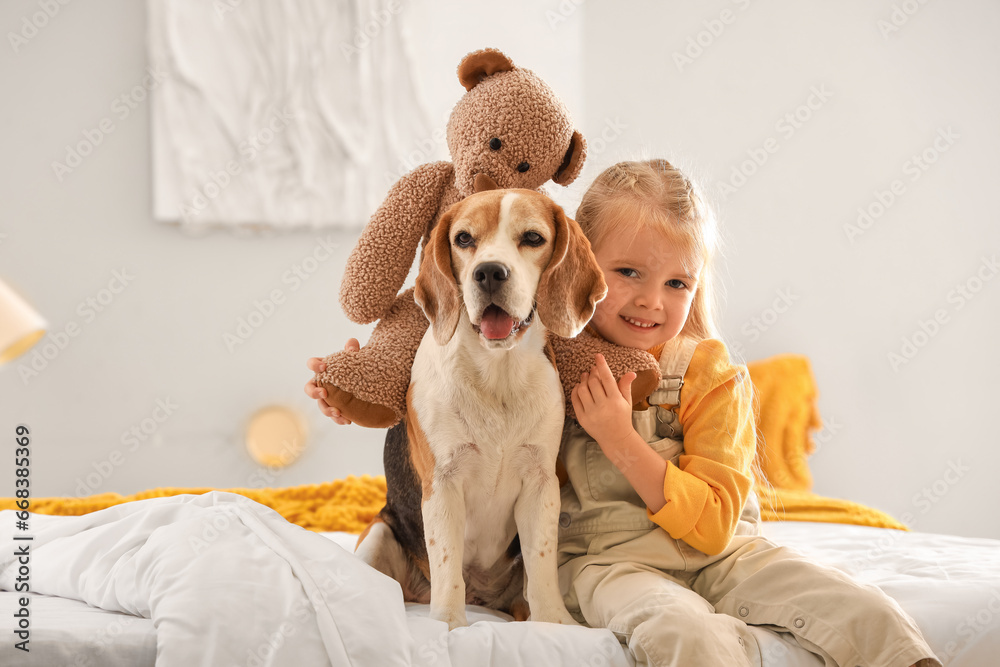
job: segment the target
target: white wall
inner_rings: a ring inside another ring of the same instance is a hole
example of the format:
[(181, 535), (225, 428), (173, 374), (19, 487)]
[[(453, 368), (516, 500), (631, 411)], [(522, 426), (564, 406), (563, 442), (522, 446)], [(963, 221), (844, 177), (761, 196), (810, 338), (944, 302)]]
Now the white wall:
[[(812, 464), (818, 492), (871, 504), (909, 521), (918, 530), (1000, 537), (1000, 520), (983, 508), (997, 505), (998, 438), (992, 424), (1000, 357), (995, 347), (1000, 279), (989, 281), (960, 310), (948, 295), (1000, 249), (995, 206), (997, 127), (1000, 7), (985, 0), (925, 3), (898, 31), (882, 37), (878, 25), (902, 0), (750, 3), (556, 2), (497, 10), (494, 3), (434, 3), (418, 0), (405, 9), (419, 71), (436, 121), (462, 93), (454, 77), (458, 59), (469, 50), (494, 45), (542, 76), (562, 95), (591, 143), (592, 154), (580, 184), (558, 198), (569, 206), (601, 167), (641, 151), (674, 159), (709, 188), (726, 228), (729, 243), (722, 269), (728, 295), (722, 323), (725, 335), (751, 360), (790, 351), (810, 356), (821, 391), (820, 410), (829, 424)], [(145, 76), (145, 11), (141, 2), (69, 3), (15, 54), (7, 39), (0, 47), (0, 202), (0, 275), (34, 303), (58, 332), (75, 322), (80, 330), (38, 376), (22, 382), (16, 363), (0, 369), (0, 443), (22, 422), (35, 430), (32, 482), (35, 495), (76, 495), (87, 475), (111, 474), (85, 491), (130, 493), (156, 486), (284, 486), (381, 471), (381, 433), (323, 421), (300, 389), (309, 377), (304, 358), (334, 351), (349, 335), (365, 339), (370, 329), (347, 322), (335, 301), (341, 273), (357, 231), (240, 238), (222, 232), (195, 239), (151, 222), (148, 107), (141, 104), (61, 183), (50, 165), (110, 113), (112, 103)], [(242, 431), (247, 415), (269, 401), (294, 405), (309, 418), (314, 439), (301, 461), (281, 473), (260, 469), (242, 452)], [(276, 288), (285, 300), (247, 342), (230, 352), (222, 337)], [(843, 229), (897, 178), (906, 190), (870, 228), (850, 242)], [(894, 370), (886, 357), (940, 309), (948, 319), (912, 359)], [(735, 193), (723, 198), (717, 186), (770, 137), (778, 148)], [(950, 128), (959, 138), (914, 182), (905, 166), (910, 156), (932, 146), (939, 128)], [(158, 401), (169, 399), (179, 407), (133, 452), (121, 443), (122, 433), (152, 416)], [(694, 62), (680, 69), (672, 58), (726, 9), (732, 13)], [(92, 320), (78, 305), (101, 292), (122, 268), (135, 278)], [(775, 125), (807, 101), (814, 86), (832, 93), (790, 137)], [(0, 6), (1, 32), (18, 31), (39, 4), (18, 0)], [(299, 287), (287, 273), (327, 244), (335, 247)], [(0, 496), (13, 493), (12, 455), (0, 457)], [(772, 319), (774, 301), (790, 292), (792, 305)], [(115, 449), (123, 452), (121, 465), (108, 463)]]

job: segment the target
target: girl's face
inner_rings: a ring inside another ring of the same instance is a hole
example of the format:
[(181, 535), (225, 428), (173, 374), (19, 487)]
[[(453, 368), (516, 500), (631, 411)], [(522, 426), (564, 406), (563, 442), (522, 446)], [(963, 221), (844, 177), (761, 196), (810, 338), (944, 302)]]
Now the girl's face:
[(700, 272), (700, 265), (685, 267), (679, 255), (671, 248), (664, 235), (651, 230), (642, 230), (632, 238), (620, 235), (607, 238), (594, 253), (609, 288), (606, 298), (597, 304), (595, 313), (590, 324), (606, 339), (617, 344), (634, 348), (649, 349), (673, 338), (682, 330), (687, 318), (697, 285), (696, 279)]

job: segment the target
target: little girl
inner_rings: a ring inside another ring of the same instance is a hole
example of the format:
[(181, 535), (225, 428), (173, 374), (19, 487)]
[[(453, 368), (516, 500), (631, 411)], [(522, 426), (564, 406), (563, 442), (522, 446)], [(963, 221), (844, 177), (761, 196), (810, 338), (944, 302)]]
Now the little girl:
[(759, 507), (752, 488), (756, 441), (752, 386), (745, 367), (732, 362), (716, 331), (711, 309), (712, 259), (717, 239), (712, 215), (690, 181), (666, 160), (618, 163), (602, 173), (585, 193), (576, 218), (589, 239), (608, 284), (608, 296), (598, 304), (588, 332), (621, 345), (645, 349), (660, 359), (663, 380), (657, 390), (633, 412), (630, 372), (616, 383), (602, 356), (574, 389), (571, 399), (579, 422), (567, 421), (561, 454), (570, 482), (563, 486), (560, 522), (560, 582), (569, 611), (590, 626), (609, 628), (628, 646), (639, 665), (715, 666), (762, 665), (761, 651), (747, 625), (761, 625), (791, 633), (799, 644), (822, 657), (827, 665), (897, 667), (940, 664), (912, 621), (893, 600), (874, 587), (860, 585), (840, 571), (813, 562), (760, 536)]

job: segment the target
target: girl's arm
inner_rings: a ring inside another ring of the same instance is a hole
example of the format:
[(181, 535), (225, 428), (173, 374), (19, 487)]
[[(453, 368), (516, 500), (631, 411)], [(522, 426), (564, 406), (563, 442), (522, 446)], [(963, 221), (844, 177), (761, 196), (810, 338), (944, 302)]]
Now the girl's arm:
[(753, 410), (753, 388), (745, 366), (732, 366), (725, 345), (717, 340), (704, 340), (696, 349), (685, 377), (678, 410), (678, 418), (683, 428), (684, 452), (679, 458), (678, 465), (669, 464), (664, 482), (668, 498), (675, 497), (677, 503), (669, 503), (656, 513), (648, 512), (649, 518), (662, 527), (671, 535), (708, 554), (719, 553), (727, 547), (735, 532), (739, 519), (753, 486), (752, 466), (756, 452), (756, 422)]
[[(617, 398), (612, 398), (600, 362), (574, 393), (574, 406), (581, 424), (595, 439), (605, 453), (619, 468), (648, 505), (648, 517), (671, 535), (706, 553), (720, 553), (729, 544), (752, 486), (751, 468), (756, 449), (756, 432), (752, 406), (752, 388), (745, 368), (731, 365), (725, 347), (719, 340), (705, 340), (696, 349), (685, 378), (678, 415), (684, 430), (684, 452), (676, 465), (661, 459), (631, 428), (631, 411), (627, 413), (629, 433), (623, 427), (624, 416)], [(649, 489), (650, 482), (658, 477), (661, 496), (657, 497)]]
[(575, 412), (581, 425), (597, 442), (606, 456), (618, 467), (648, 507), (658, 512), (666, 503), (663, 489), (667, 462), (656, 453), (634, 429), (631, 418), (631, 385), (636, 373), (626, 373), (617, 384), (602, 354), (596, 354), (595, 365), (591, 372), (581, 374), (581, 382), (574, 389), (571, 396)]

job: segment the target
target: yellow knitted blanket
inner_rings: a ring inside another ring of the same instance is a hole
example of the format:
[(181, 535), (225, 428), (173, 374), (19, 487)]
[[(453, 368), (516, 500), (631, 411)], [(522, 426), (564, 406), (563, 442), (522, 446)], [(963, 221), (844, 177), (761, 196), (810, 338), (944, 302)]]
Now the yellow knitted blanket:
[(848, 524), (907, 530), (906, 526), (889, 515), (881, 511), (855, 502), (821, 496), (807, 490), (771, 488), (758, 486), (756, 490), (761, 503), (761, 518), (766, 521), (804, 521)]
[[(291, 522), (313, 531), (337, 531), (360, 533), (385, 504), (386, 484), (384, 476), (363, 475), (359, 478), (353, 476), (323, 484), (267, 489), (225, 489), (230, 492), (240, 494), (275, 510)], [(901, 529), (906, 527), (880, 511), (849, 501), (826, 498), (807, 491), (783, 489), (758, 488), (763, 520), (781, 520), (847, 523)], [(64, 515), (81, 515), (125, 502), (183, 494), (202, 494), (212, 490), (208, 488), (158, 488), (127, 496), (109, 493), (80, 498), (40, 498), (31, 500), (30, 511), (41, 514)], [(0, 509), (15, 509), (15, 498), (0, 498)]]
[[(385, 504), (386, 485), (384, 476), (363, 475), (359, 478), (354, 476), (321, 484), (281, 488), (254, 489), (238, 488), (224, 490), (242, 495), (273, 509), (291, 522), (313, 531), (339, 531), (360, 533)], [(207, 488), (158, 488), (126, 496), (115, 493), (106, 493), (78, 498), (37, 498), (31, 500), (29, 511), (40, 514), (61, 515), (81, 515), (123, 503), (151, 498), (187, 494), (201, 495), (215, 489)], [(0, 498), (0, 509), (15, 509), (15, 498)]]

